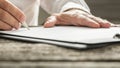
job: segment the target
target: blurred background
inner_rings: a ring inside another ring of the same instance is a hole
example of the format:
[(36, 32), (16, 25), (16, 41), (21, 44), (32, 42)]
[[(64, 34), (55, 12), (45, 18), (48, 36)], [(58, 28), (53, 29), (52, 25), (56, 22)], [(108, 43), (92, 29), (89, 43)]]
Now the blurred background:
[[(91, 9), (91, 13), (96, 16), (106, 19), (114, 23), (120, 23), (120, 0), (85, 0), (90, 8)], [(40, 12), (41, 10), (40, 15), (40, 16), (44, 16), (45, 17), (40, 17), (39, 20), (39, 22), (45, 22), (43, 21), (47, 18), (48, 14), (47, 15), (45, 11), (41, 9)]]
[(113, 22), (114, 23), (120, 23), (120, 0), (85, 0), (89, 6), (91, 10), (92, 13), (96, 16), (104, 18), (109, 20)]

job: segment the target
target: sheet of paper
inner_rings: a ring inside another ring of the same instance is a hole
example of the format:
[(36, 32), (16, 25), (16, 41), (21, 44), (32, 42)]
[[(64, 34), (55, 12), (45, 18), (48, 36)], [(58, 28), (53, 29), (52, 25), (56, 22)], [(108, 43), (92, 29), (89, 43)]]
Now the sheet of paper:
[[(9, 34), (24, 36), (38, 38), (42, 38), (56, 40), (65, 41), (72, 42), (76, 42), (91, 43), (95, 43), (102, 42), (107, 39), (108, 42), (109, 40), (109, 39), (113, 41), (116, 41), (116, 39), (114, 40), (113, 37), (115, 34), (120, 32), (120, 28), (119, 27), (103, 28), (97, 28), (99, 29), (93, 28), (82, 27), (66, 26), (57, 26), (52, 28), (36, 27), (31, 27), (30, 30), (25, 29), (27, 28), (22, 28), (18, 30), (8, 31), (0, 31), (1, 32)], [(120, 41), (119, 38), (118, 40)]]

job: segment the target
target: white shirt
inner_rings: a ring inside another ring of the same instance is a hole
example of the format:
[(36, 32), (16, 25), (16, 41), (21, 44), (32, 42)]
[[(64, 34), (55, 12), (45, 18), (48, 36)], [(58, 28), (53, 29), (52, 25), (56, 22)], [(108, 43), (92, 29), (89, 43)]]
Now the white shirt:
[(55, 13), (59, 13), (64, 11), (65, 10), (72, 8), (77, 8), (81, 9), (90, 13), (90, 11), (84, 0), (8, 0), (11, 2), (24, 12), (26, 16), (27, 20), (26, 21), (29, 25), (30, 26), (37, 26), (38, 24), (39, 9), (40, 6), (47, 12), (50, 14)]

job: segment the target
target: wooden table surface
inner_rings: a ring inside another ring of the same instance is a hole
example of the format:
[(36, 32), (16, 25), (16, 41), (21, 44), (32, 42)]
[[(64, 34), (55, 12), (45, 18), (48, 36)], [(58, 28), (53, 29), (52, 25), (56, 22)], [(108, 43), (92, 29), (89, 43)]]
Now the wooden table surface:
[(79, 50), (71, 49), (60, 47), (53, 45), (44, 44), (38, 43), (31, 43), (16, 41), (4, 39), (0, 39), (0, 68), (120, 68), (120, 48), (119, 44), (116, 44), (108, 46), (103, 48), (87, 50)]

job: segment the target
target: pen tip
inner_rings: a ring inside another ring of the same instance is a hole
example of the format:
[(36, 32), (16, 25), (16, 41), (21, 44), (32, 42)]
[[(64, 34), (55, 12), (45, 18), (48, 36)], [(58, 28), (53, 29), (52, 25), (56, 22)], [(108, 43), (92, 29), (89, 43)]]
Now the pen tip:
[(30, 30), (30, 28), (27, 28), (27, 30)]

